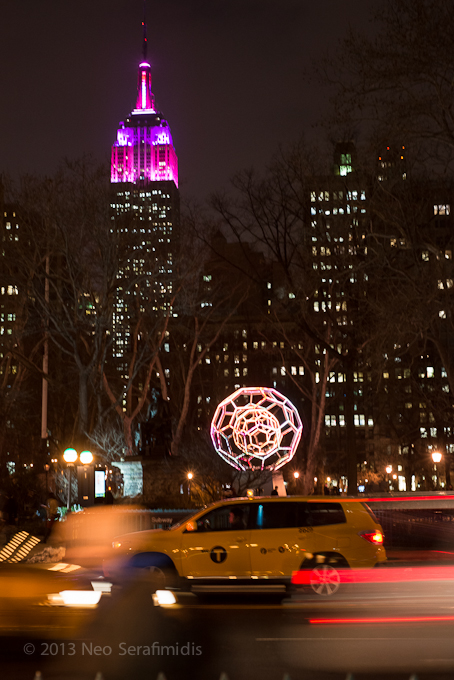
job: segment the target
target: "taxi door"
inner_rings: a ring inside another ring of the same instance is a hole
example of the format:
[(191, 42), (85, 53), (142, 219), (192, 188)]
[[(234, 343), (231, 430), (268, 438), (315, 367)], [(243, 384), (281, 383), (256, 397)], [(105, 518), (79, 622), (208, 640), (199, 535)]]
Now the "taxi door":
[[(336, 552), (345, 557), (349, 556), (352, 533), (351, 525), (347, 524), (347, 518), (345, 514), (343, 504), (335, 501), (320, 501), (309, 501), (309, 506), (311, 518), (311, 523), (317, 535), (317, 543), (318, 551), (323, 552)], [(346, 511), (348, 513), (350, 504), (347, 504)], [(355, 503), (353, 507), (360, 505)]]
[(199, 578), (250, 578), (251, 574), (249, 541), (250, 535), (249, 523), (250, 505), (245, 504), (224, 505), (210, 511), (198, 518), (192, 530), (185, 530), (182, 535), (181, 548), (182, 559), (181, 563), (182, 575), (186, 577)]
[(251, 568), (253, 577), (274, 579), (289, 578), (293, 571), (297, 570), (307, 555), (315, 551), (316, 535), (310, 523), (306, 502), (283, 501), (265, 501), (256, 505), (256, 515), (251, 532)]

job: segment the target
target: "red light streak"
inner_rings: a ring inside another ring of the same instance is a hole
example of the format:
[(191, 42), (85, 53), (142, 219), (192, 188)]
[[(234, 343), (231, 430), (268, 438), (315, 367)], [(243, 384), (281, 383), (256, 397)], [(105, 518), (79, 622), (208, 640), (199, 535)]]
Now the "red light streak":
[(309, 619), (309, 623), (312, 625), (321, 624), (325, 625), (328, 624), (342, 624), (387, 623), (414, 623), (437, 622), (447, 622), (454, 621), (454, 616), (409, 616), (407, 617), (379, 617), (357, 618), (339, 618)]
[[(396, 567), (384, 567), (377, 569), (360, 569), (356, 570), (344, 569), (338, 569), (341, 584), (368, 584), (391, 583), (414, 582), (454, 581), (454, 566), (406, 567)], [(292, 583), (298, 585), (310, 585), (312, 572), (311, 569), (302, 569), (292, 575)]]

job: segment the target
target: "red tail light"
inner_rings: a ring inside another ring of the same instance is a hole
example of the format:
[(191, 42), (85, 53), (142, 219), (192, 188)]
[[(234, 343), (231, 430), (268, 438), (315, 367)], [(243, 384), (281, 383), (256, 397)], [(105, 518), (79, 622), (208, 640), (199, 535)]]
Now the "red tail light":
[(369, 531), (360, 532), (359, 535), (366, 540), (373, 544), (378, 545), (382, 545), (383, 543), (384, 537), (382, 533), (382, 532), (378, 531), (368, 532)]

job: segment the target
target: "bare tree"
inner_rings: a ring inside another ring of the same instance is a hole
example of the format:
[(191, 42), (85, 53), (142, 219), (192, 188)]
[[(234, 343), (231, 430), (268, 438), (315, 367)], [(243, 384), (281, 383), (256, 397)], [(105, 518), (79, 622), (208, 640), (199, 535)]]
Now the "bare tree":
[(374, 30), (364, 33), (351, 31), (347, 38), (336, 47), (335, 57), (328, 58), (320, 68), (328, 82), (335, 85), (334, 110), (328, 121), (330, 125), (342, 130), (356, 128), (361, 125), (365, 132), (373, 135), (375, 141), (397, 142), (413, 149), (413, 156), (423, 163), (430, 159), (432, 173), (437, 166), (441, 172), (452, 166), (454, 145), (454, 69), (453, 48), (454, 22), (452, 1), (440, 2), (436, 0), (383, 0), (374, 7), (372, 18)]
[[(85, 435), (94, 425), (96, 417), (97, 368), (106, 353), (110, 338), (112, 297), (116, 278), (116, 248), (110, 230), (108, 191), (108, 180), (103, 170), (84, 160), (65, 164), (52, 179), (42, 180), (30, 177), (24, 178), (16, 194), (16, 202), (20, 205), (21, 241), (17, 262), (27, 294), (28, 304), (37, 318), (41, 320), (40, 336), (51, 343), (49, 377), (53, 386), (50, 396), (51, 402), (57, 395), (57, 384), (61, 385), (59, 394), (76, 396), (66, 414), (56, 409), (62, 416), (57, 438), (68, 439)], [(68, 418), (72, 411), (72, 425)]]
[[(365, 241), (366, 221), (361, 210), (355, 214), (346, 208), (346, 202), (353, 191), (359, 195), (365, 194), (365, 181), (360, 174), (331, 178), (316, 173), (321, 170), (317, 153), (298, 144), (288, 152), (281, 152), (272, 163), (265, 177), (260, 177), (251, 171), (238, 175), (234, 181), (234, 198), (219, 195), (212, 200), (226, 230), (244, 244), (252, 241), (270, 259), (270, 268), (274, 272), (271, 311), (267, 310), (268, 325), (275, 318), (275, 330), (281, 324), (280, 333), (285, 329), (281, 320), (292, 320), (295, 330), (290, 346), (296, 348), (295, 333), (305, 348), (304, 360), (307, 367), (305, 378), (295, 378), (294, 383), (311, 402), (310, 437), (306, 440), (306, 468), (304, 487), (306, 492), (312, 491), (314, 474), (326, 404), (326, 393), (331, 372), (335, 369), (344, 376), (346, 446), (349, 487), (352, 493), (356, 492), (356, 461), (353, 381), (365, 345), (369, 340), (367, 325), (364, 321), (365, 290), (367, 286)], [(336, 218), (325, 203), (325, 195), (336, 196)], [(295, 350), (295, 357), (304, 358)]]

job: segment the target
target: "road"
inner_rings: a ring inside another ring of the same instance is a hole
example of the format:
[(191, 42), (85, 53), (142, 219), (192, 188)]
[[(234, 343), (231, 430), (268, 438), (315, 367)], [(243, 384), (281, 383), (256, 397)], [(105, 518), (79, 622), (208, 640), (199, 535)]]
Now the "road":
[[(224, 672), (230, 680), (283, 680), (286, 673), (293, 680), (345, 680), (348, 673), (353, 673), (355, 680), (378, 680), (391, 673), (392, 680), (405, 680), (414, 672), (420, 680), (452, 680), (454, 669), (454, 588), (446, 589), (443, 584), (422, 590), (401, 594), (394, 588), (385, 593), (369, 587), (365, 590), (346, 591), (335, 599), (319, 599), (297, 596), (290, 598), (229, 596), (204, 598), (185, 597), (181, 604), (172, 608), (154, 607), (149, 586), (137, 582), (133, 587), (123, 590), (104, 600), (101, 606), (78, 634), (42, 641), (38, 637), (16, 640), (14, 645), (3, 639), (0, 645), (2, 660), (1, 680), (33, 680), (36, 671), (41, 671), (43, 680), (93, 680), (100, 671), (106, 680), (155, 680), (162, 671), (167, 680), (182, 680), (190, 677), (199, 680), (218, 680)], [(27, 656), (23, 650), (26, 643), (35, 645), (35, 652)]]

